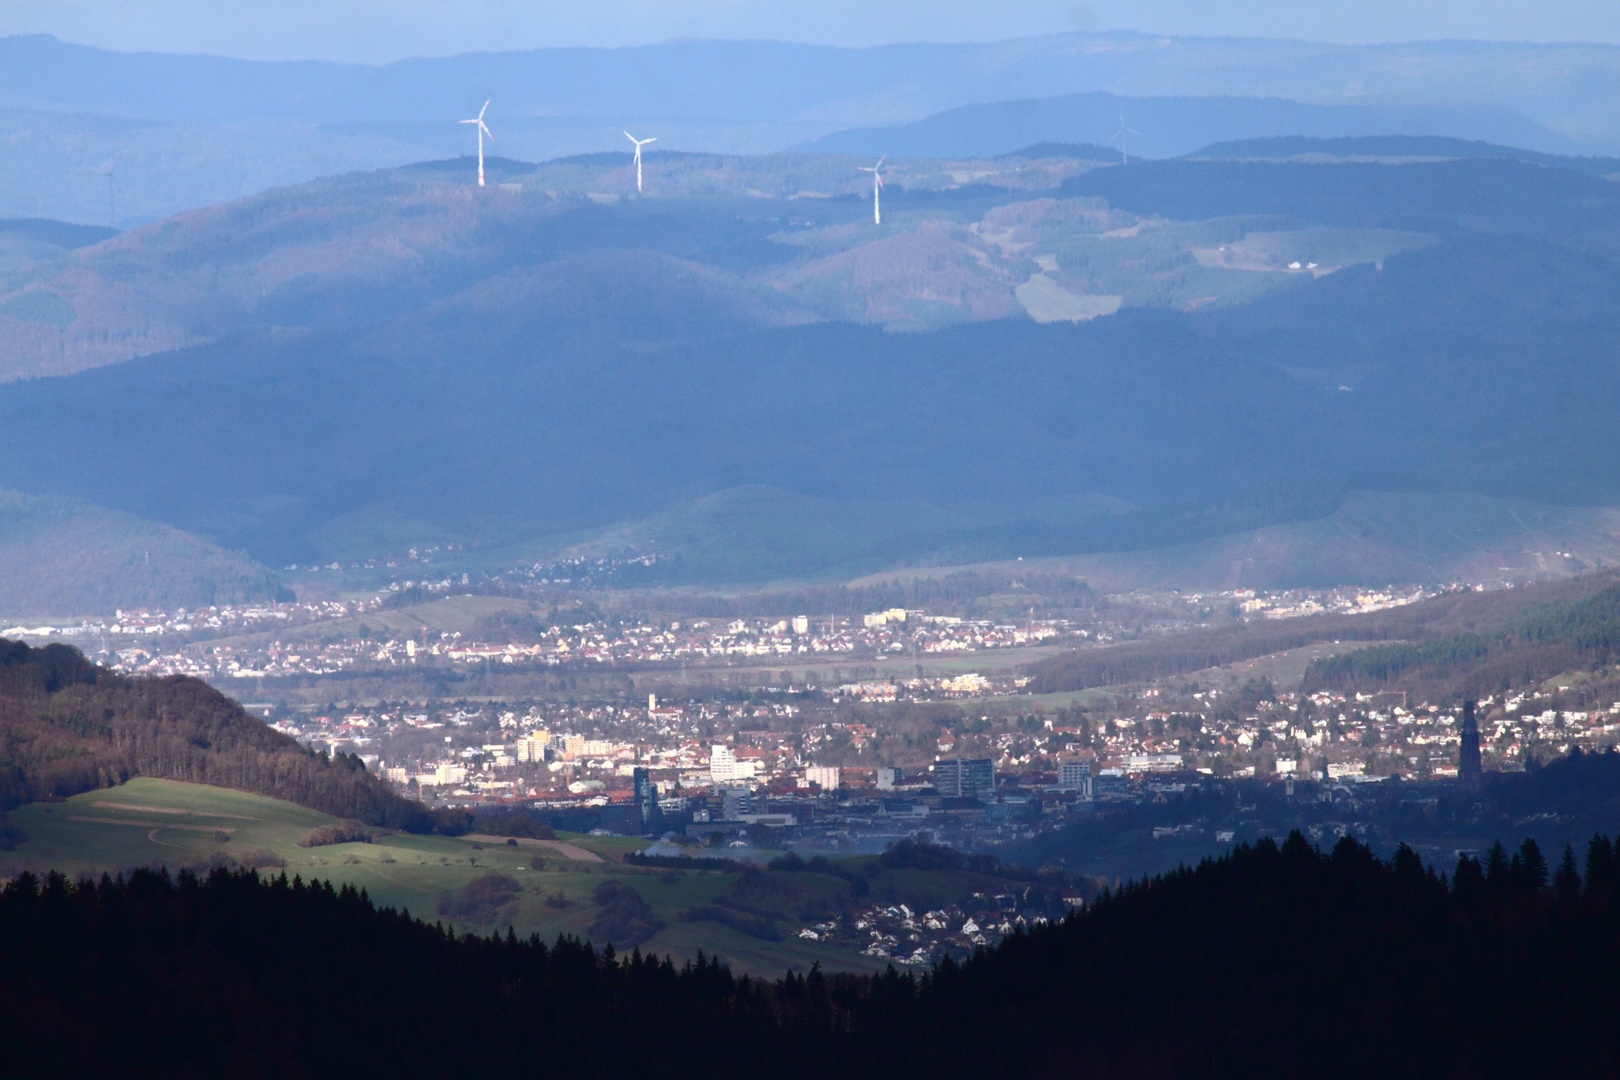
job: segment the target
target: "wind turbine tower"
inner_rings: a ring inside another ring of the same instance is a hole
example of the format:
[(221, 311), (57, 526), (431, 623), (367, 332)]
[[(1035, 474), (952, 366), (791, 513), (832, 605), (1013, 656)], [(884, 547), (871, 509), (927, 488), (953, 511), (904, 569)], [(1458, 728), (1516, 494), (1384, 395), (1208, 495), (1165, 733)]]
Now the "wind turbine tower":
[(657, 141), (656, 137), (638, 140), (627, 132), (623, 133), (634, 145), (634, 162), (636, 170), (638, 195), (643, 189), (642, 158), (642, 146)]
[(1127, 139), (1127, 134), (1141, 134), (1137, 130), (1127, 127), (1122, 112), (1120, 118), (1120, 129), (1113, 138), (1118, 142), (1122, 153), (1122, 165), (1128, 164)]
[(109, 164), (97, 170), (98, 175), (103, 175), (107, 178), (108, 184), (109, 214), (109, 226), (116, 227), (116, 195), (117, 187), (113, 166)]
[(881, 226), (880, 193), (884, 186), (880, 172), (881, 167), (886, 159), (885, 155), (874, 167), (858, 167), (859, 171), (864, 171), (872, 173), (874, 178), (874, 223)]
[(476, 118), (459, 121), (460, 124), (473, 124), (477, 126), (478, 140), (478, 185), (481, 187), (485, 186), (485, 178), (483, 140), (486, 135), (493, 141), (493, 136), (485, 124), (483, 118), (490, 102), (487, 100)]

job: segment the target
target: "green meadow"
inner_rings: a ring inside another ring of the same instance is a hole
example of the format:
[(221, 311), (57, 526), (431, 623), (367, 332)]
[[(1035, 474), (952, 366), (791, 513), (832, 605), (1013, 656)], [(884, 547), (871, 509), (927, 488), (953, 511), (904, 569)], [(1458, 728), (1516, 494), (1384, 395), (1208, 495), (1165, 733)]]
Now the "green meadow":
[[(336, 818), (294, 804), (234, 790), (140, 777), (119, 787), (84, 793), (61, 802), (28, 804), (11, 811), (7, 821), (27, 835), (14, 851), (0, 851), (0, 878), (55, 869), (73, 877), (161, 864), (175, 870), (226, 861), (257, 862), (268, 854), (285, 863), (286, 874), (362, 887), (375, 902), (479, 934), (511, 927), (521, 934), (592, 936), (588, 929), (603, 913), (592, 897), (598, 886), (613, 880), (634, 888), (662, 926), (640, 948), (683, 960), (702, 952), (719, 955), (740, 972), (775, 976), (819, 962), (825, 970), (873, 970), (876, 963), (858, 953), (797, 938), (798, 920), (778, 920), (783, 941), (766, 941), (712, 921), (682, 922), (679, 913), (728, 893), (738, 879), (735, 873), (631, 867), (621, 857), (646, 845), (640, 839), (559, 834), (555, 842), (387, 833), (372, 840), (302, 848), (298, 842), (319, 826), (340, 824)], [(436, 909), (443, 892), (457, 897), (468, 883), (495, 873), (517, 881), (518, 891), (504, 891), (463, 918), (441, 916)], [(814, 886), (793, 881), (793, 899), (820, 899)], [(826, 877), (821, 892), (837, 899), (844, 883)], [(819, 877), (770, 873), (767, 880)], [(260, 874), (280, 874), (277, 866)]]

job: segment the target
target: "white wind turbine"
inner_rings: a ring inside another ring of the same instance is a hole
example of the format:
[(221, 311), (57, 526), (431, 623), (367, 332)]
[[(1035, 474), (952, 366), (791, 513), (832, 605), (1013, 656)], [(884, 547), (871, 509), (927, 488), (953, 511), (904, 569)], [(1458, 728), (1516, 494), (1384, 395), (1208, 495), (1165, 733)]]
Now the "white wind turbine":
[(874, 178), (874, 223), (880, 225), (881, 221), (880, 204), (880, 193), (884, 186), (879, 170), (886, 159), (885, 155), (874, 167), (858, 167), (859, 171), (864, 171), (872, 173)]
[(1120, 123), (1120, 129), (1111, 141), (1117, 141), (1120, 147), (1122, 155), (1122, 165), (1128, 164), (1127, 139), (1127, 134), (1141, 134), (1137, 130), (1127, 127), (1122, 112), (1119, 117)]
[(106, 176), (108, 183), (109, 215), (109, 226), (115, 227), (116, 217), (116, 193), (118, 189), (113, 168), (113, 164), (110, 162), (96, 171), (97, 175)]
[(493, 142), (493, 136), (485, 124), (483, 118), (490, 102), (487, 100), (476, 118), (459, 121), (460, 124), (473, 124), (477, 126), (478, 138), (478, 186), (485, 186), (485, 179), (483, 141), (486, 134)]
[(636, 169), (638, 194), (642, 191), (642, 147), (652, 142), (657, 141), (656, 137), (639, 140), (627, 132), (623, 133), (634, 145), (634, 162)]

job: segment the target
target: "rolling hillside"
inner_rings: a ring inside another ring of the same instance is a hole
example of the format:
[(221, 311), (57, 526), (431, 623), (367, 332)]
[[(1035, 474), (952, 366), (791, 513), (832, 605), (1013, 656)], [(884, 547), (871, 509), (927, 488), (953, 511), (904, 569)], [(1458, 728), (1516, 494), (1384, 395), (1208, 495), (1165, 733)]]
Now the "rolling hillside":
[[(1379, 642), (1366, 653), (1354, 650), (1314, 664), (1305, 677), (1308, 687), (1389, 686), (1406, 671), (1422, 678), (1404, 683), (1416, 692), (1434, 692), (1446, 698), (1501, 690), (1495, 683), (1505, 676), (1517, 687), (1582, 667), (1603, 667), (1611, 661), (1620, 638), (1613, 627), (1620, 610), (1619, 574), (1613, 570), (1556, 582), (1490, 591), (1461, 590), (1391, 609), (1366, 614), (1309, 616), (1275, 621), (1265, 620), (1214, 630), (1066, 652), (1031, 666), (1030, 692), (1047, 693), (1162, 679), (1322, 642)], [(1488, 671), (1487, 659), (1502, 662)]]
[[(1536, 582), (1560, 580), (1620, 565), (1620, 510), (1603, 507), (1559, 507), (1452, 493), (1356, 492), (1350, 492), (1331, 514), (1302, 521), (1286, 522), (1169, 547), (1054, 557), (996, 564), (1000, 572), (1048, 572), (1084, 581), (1100, 592), (1164, 591), (1211, 592), (1243, 588), (1270, 590), (1358, 585)], [(902, 574), (940, 576), (942, 568), (916, 568)]]
[(0, 615), (11, 619), (149, 607), (172, 609), (267, 600), (288, 595), (274, 574), (240, 553), (228, 552), (179, 529), (74, 499), (0, 491), (0, 560), (9, 570), (0, 580)]
[[(497, 159), (488, 190), (469, 186), (464, 161), (341, 177), (192, 213), (31, 264), (0, 281), (0, 338), (12, 383), (0, 389), (0, 483), (24, 493), (71, 497), (175, 527), (268, 565), (341, 562), (432, 539), (533, 560), (568, 551), (658, 554), (669, 582), (871, 573), (894, 566), (1159, 549), (1335, 514), (1351, 491), (1453, 494), (1547, 507), (1620, 506), (1620, 475), (1606, 403), (1620, 390), (1605, 357), (1620, 343), (1620, 188), (1580, 164), (1498, 158), (1146, 162), (1123, 167), (1035, 153), (991, 162), (894, 161), (878, 227), (853, 158), (653, 155), (645, 198), (635, 198), (627, 154), (605, 154), (533, 165)], [(1296, 541), (1295, 581), (1439, 574), (1419, 538), (1350, 553), (1329, 533)], [(1547, 534), (1564, 551), (1581, 512), (1545, 510), (1570, 526)]]
[(239, 789), (294, 801), (309, 808), (381, 826), (429, 829), (433, 819), (420, 804), (401, 798), (354, 758), (326, 758), (308, 751), (200, 680), (183, 677), (129, 678), (90, 663), (80, 652), (62, 644), (35, 649), (19, 642), (0, 641), (0, 732), (0, 809), (114, 787), (135, 777), (170, 779)]
[[(555, 838), (507, 838), (474, 832), (459, 836), (367, 829), (359, 839), (313, 845), (310, 839), (343, 826), (343, 820), (298, 804), (227, 788), (139, 777), (121, 785), (13, 809), (7, 818), (6, 846), (0, 849), (0, 883), (26, 872), (80, 877), (162, 867), (172, 874), (244, 869), (364, 890), (373, 901), (480, 933), (508, 930), (550, 941), (563, 934), (683, 961), (718, 956), (739, 973), (769, 977), (819, 964), (823, 971), (873, 973), (885, 962), (862, 952), (866, 936), (851, 926), (837, 941), (800, 938), (800, 928), (885, 903), (910, 905), (917, 911), (956, 906), (978, 907), (973, 894), (1029, 890), (1031, 871), (1001, 868), (992, 860), (934, 866), (886, 865), (877, 855), (807, 863), (794, 856), (774, 867), (705, 857), (625, 862), (647, 845), (642, 839), (561, 834)], [(1062, 884), (1049, 881), (1037, 887), (1045, 898)], [(1089, 882), (1070, 891), (1093, 895)]]

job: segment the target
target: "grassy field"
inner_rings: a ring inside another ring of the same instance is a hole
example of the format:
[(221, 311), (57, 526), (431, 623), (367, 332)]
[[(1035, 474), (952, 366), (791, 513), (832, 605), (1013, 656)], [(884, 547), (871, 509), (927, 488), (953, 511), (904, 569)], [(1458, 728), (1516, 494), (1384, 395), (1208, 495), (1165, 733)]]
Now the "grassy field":
[(852, 952), (794, 938), (798, 923), (779, 922), (786, 939), (776, 942), (761, 940), (713, 922), (680, 922), (677, 914), (692, 905), (710, 902), (733, 887), (738, 875), (703, 871), (669, 871), (625, 866), (622, 854), (645, 847), (645, 840), (561, 834), (562, 846), (388, 833), (374, 840), (307, 848), (297, 845), (314, 827), (338, 823), (330, 816), (286, 802), (221, 788), (145, 778), (51, 804), (33, 803), (11, 811), (7, 820), (28, 835), (15, 851), (0, 852), (0, 877), (56, 869), (71, 876), (162, 864), (174, 869), (206, 863), (217, 855), (247, 862), (259, 848), (285, 859), (287, 874), (362, 886), (375, 901), (438, 922), (437, 899), (488, 873), (510, 875), (522, 889), (497, 909), (472, 918), (442, 920), (479, 933), (512, 925), (519, 933), (537, 932), (549, 939), (560, 933), (584, 935), (601, 910), (592, 903), (593, 889), (609, 880), (632, 886), (665, 925), (640, 947), (683, 960), (702, 951), (721, 956), (740, 972), (774, 976), (819, 962), (825, 970), (874, 970), (875, 962)]
[(1036, 273), (1015, 290), (1016, 299), (1035, 321), (1043, 323), (1058, 321), (1086, 321), (1118, 312), (1124, 297), (1116, 295), (1077, 295), (1066, 290), (1052, 278), (1043, 273)]

